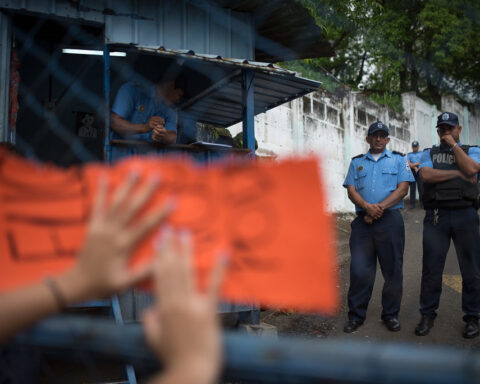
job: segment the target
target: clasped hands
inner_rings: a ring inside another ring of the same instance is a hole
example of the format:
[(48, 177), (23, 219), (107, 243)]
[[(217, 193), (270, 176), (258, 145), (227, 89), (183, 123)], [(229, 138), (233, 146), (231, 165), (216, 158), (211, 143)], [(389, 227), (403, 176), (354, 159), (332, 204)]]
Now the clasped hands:
[(384, 212), (384, 208), (379, 204), (370, 204), (366, 203), (365, 209), (367, 213), (364, 217), (364, 221), (368, 224), (372, 224), (374, 220), (378, 219), (382, 216)]
[(152, 131), (152, 139), (155, 141), (163, 141), (167, 135), (167, 131), (164, 126), (165, 122), (165, 121), (162, 117), (158, 116), (152, 116), (145, 125), (145, 129), (147, 133)]

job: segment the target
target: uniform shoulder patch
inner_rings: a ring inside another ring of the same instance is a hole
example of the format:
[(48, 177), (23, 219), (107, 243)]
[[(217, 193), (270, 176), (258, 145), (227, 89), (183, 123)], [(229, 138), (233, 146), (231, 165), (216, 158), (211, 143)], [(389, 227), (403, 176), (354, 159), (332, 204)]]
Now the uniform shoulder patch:
[(405, 156), (405, 154), (397, 151), (392, 151), (393, 154), (396, 154), (401, 156)]
[(362, 157), (363, 155), (364, 157), (364, 154), (360, 154), (351, 158), (353, 159), (351, 160)]

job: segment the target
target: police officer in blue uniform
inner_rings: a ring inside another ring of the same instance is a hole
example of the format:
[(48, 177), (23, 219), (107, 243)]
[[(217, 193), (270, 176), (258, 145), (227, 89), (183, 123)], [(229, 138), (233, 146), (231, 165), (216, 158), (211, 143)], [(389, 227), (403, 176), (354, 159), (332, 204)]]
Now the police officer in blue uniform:
[[(159, 74), (157, 79), (152, 84), (147, 84), (139, 79), (134, 79), (122, 85), (118, 91), (112, 107), (112, 139), (120, 139), (137, 140), (170, 144), (175, 143), (177, 134), (177, 114), (175, 106), (183, 95), (183, 91), (179, 83), (180, 66), (176, 64), (170, 64), (168, 70)], [(114, 160), (142, 152), (141, 149), (113, 146), (112, 156)]]
[(382, 318), (386, 327), (391, 331), (400, 331), (400, 325), (398, 318), (402, 294), (402, 273), (405, 236), (404, 223), (400, 210), (403, 206), (403, 199), (408, 191), (409, 182), (413, 179), (406, 158), (403, 154), (385, 149), (390, 140), (388, 127), (380, 121), (369, 126), (366, 142), (371, 146), (368, 153), (353, 157), (343, 186), (347, 188), (349, 199), (355, 204), (357, 216), (351, 224), (352, 230), (350, 240), (351, 261), (350, 268), (350, 285), (348, 295), (348, 320), (343, 332), (350, 333), (358, 329), (364, 322), (375, 279), (377, 258), (385, 281), (382, 294)]
[(477, 178), (480, 167), (480, 148), (460, 144), (459, 136), (462, 129), (455, 114), (446, 111), (437, 117), (437, 132), (440, 138), (440, 145), (424, 151), (420, 165), (420, 174), (424, 183), (423, 203), (426, 210), (423, 233), (423, 264), (420, 301), (421, 320), (415, 330), (415, 335), (426, 336), (434, 324), (442, 288), (442, 276), (446, 257), (452, 238), (454, 243), (462, 277), (462, 307), (465, 325), (463, 336), (470, 339), (479, 335), (478, 321), (480, 312), (480, 245), (479, 218), (477, 213), (479, 192)]
[(418, 169), (420, 162), (422, 151), (419, 151), (419, 145), (418, 141), (412, 141), (412, 152), (407, 154), (407, 160), (412, 172), (414, 177), (414, 181), (410, 183), (410, 208), (415, 208), (416, 192), (418, 186), (419, 198), (419, 202), (420, 208), (423, 208), (422, 198), (423, 192), (423, 184), (421, 179), (418, 173)]
[[(171, 63), (165, 71), (157, 74), (157, 78), (151, 83), (147, 84), (139, 78), (135, 78), (123, 84), (119, 89), (112, 107), (112, 138), (169, 144), (175, 143), (177, 135), (177, 114), (175, 107), (184, 93), (180, 84), (180, 75), (181, 67), (175, 63)], [(123, 317), (125, 321), (139, 320), (144, 309), (152, 304), (153, 298), (151, 294), (138, 291), (128, 291), (120, 295), (120, 305)], [(114, 146), (112, 148), (112, 160), (116, 160), (134, 155), (144, 154), (151, 150), (147, 147)]]

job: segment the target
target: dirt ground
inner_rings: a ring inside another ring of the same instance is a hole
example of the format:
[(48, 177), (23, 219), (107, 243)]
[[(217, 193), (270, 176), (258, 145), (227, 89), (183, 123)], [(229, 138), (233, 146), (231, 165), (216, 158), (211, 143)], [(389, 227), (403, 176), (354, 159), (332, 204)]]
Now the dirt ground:
[(378, 341), (409, 343), (417, 345), (440, 345), (480, 350), (480, 336), (473, 339), (464, 339), (462, 335), (464, 324), (462, 319), (461, 300), (462, 285), (460, 272), (454, 246), (451, 244), (444, 269), (442, 293), (435, 326), (427, 336), (419, 337), (414, 334), (414, 329), (420, 319), (419, 300), (423, 253), (422, 240), (424, 210), (416, 209), (403, 209), (406, 239), (403, 266), (403, 291), (402, 302), (399, 318), (401, 325), (400, 332), (389, 332), (381, 320), (381, 292), (383, 284), (383, 278), (378, 268), (373, 291), (364, 325), (352, 334), (345, 334), (342, 329), (347, 319), (346, 296), (349, 284), (349, 263), (350, 257), (349, 248), (350, 224), (354, 215), (337, 215), (337, 233), (339, 288), (341, 296), (341, 305), (337, 316), (327, 317), (289, 312), (267, 311), (262, 312), (261, 321), (277, 327), (278, 335), (296, 335), (314, 338), (330, 338), (363, 340), (367, 342)]

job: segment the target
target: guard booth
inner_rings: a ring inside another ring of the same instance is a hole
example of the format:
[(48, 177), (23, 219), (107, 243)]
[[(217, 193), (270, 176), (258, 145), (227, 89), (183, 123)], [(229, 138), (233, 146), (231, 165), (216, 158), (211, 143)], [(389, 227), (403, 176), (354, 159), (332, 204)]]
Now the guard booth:
[[(132, 57), (141, 58), (147, 55), (156, 55), (163, 62), (181, 57), (190, 76), (197, 75), (188, 85), (188, 89), (179, 109), (180, 115), (190, 114), (198, 121), (225, 127), (244, 118), (245, 146), (253, 149), (253, 116), (317, 88), (319, 83), (305, 81), (288, 72), (274, 67), (272, 62), (333, 55), (333, 50), (306, 9), (293, 0), (283, 0), (238, 2), (229, 0), (119, 0), (114, 2), (83, 0), (65, 2), (61, 0), (12, 1), (0, 0), (0, 140), (14, 143), (32, 157), (64, 166), (102, 159), (111, 141), (105, 142), (109, 127), (109, 107), (121, 83), (129, 79), (128, 64)], [(208, 118), (200, 109), (214, 107)], [(128, 56), (117, 56), (115, 48)], [(77, 48), (84, 54), (71, 54)], [(13, 57), (18, 58), (16, 67)]]
[[(308, 12), (294, 0), (267, 0), (239, 2), (231, 0), (90, 0), (67, 1), (62, 0), (0, 0), (0, 141), (14, 143), (26, 156), (61, 166), (68, 166), (94, 161), (112, 162), (112, 147), (145, 147), (147, 152), (166, 153), (182, 153), (204, 163), (223, 156), (253, 156), (255, 151), (254, 116), (319, 88), (319, 83), (301, 77), (274, 64), (281, 61), (333, 55), (333, 50)], [(173, 62), (181, 64), (185, 84), (184, 95), (176, 109), (180, 120), (226, 128), (239, 122), (243, 124), (243, 149), (207, 144), (186, 145), (182, 144), (163, 145), (112, 139), (110, 107), (119, 87), (135, 75), (135, 68), (141, 68), (141, 75), (147, 80), (150, 73)], [(233, 306), (225, 302), (220, 312), (250, 311), (253, 306)], [(118, 300), (114, 299), (111, 306), (116, 319), (121, 322)], [(131, 367), (127, 367), (128, 382), (135, 383), (135, 377)], [(88, 305), (105, 305), (101, 302)]]
[[(255, 145), (254, 116), (317, 89), (320, 83), (302, 78), (273, 64), (279, 61), (333, 55), (333, 50), (325, 40), (308, 11), (294, 0), (239, 2), (227, 0), (119, 0), (114, 2), (83, 0), (65, 2), (61, 0), (12, 1), (0, 0), (0, 140), (13, 143), (28, 156), (64, 167), (92, 161), (112, 161), (112, 147), (147, 147), (146, 151), (185, 153), (204, 163), (226, 155), (250, 156), (254, 154)], [(147, 82), (150, 74), (174, 61), (181, 64), (185, 78), (185, 92), (177, 110), (180, 120), (225, 127), (243, 121), (243, 149), (206, 145), (173, 145), (167, 146), (111, 139), (110, 108), (119, 87), (134, 76), (138, 68)]]
[[(154, 154), (161, 156), (171, 154), (187, 155), (197, 161), (207, 164), (211, 161), (224, 157), (253, 157), (255, 152), (254, 116), (286, 102), (314, 91), (320, 86), (318, 82), (299, 77), (296, 73), (283, 69), (277, 65), (246, 60), (224, 58), (220, 56), (203, 55), (190, 51), (182, 51), (168, 50), (164, 48), (132, 47), (116, 44), (107, 44), (104, 51), (105, 107), (108, 111), (111, 103), (111, 83), (118, 87), (122, 84), (117, 77), (112, 76), (113, 69), (110, 64), (110, 52), (123, 53), (131, 60), (131, 67), (142, 68), (141, 74), (148, 81), (149, 73), (166, 70), (172, 62), (181, 63), (184, 88), (184, 94), (177, 108), (180, 121), (187, 121), (225, 128), (242, 121), (243, 125), (243, 149), (201, 142), (188, 145), (180, 144), (163, 144), (130, 140), (113, 139), (110, 125), (109, 112), (105, 121), (105, 160), (110, 163), (120, 160), (115, 155), (115, 148), (132, 149), (137, 153)], [(221, 302), (219, 313), (240, 313), (240, 321), (258, 325), (260, 321), (260, 311), (252, 304), (236, 305)], [(129, 300), (121, 298), (122, 308), (137, 308), (144, 299), (137, 295)], [(139, 73), (127, 73), (124, 80)], [(127, 313), (127, 319), (131, 319), (132, 315)], [(118, 72), (125, 67), (119, 67)]]
[(119, 76), (112, 76), (113, 69), (110, 64), (110, 52), (123, 53), (135, 63), (135, 67), (140, 68), (148, 82), (148, 74), (157, 71), (167, 70), (171, 62), (181, 63), (184, 93), (177, 107), (179, 121), (191, 126), (199, 123), (217, 127), (226, 128), (243, 121), (243, 141), (244, 149), (233, 148), (225, 145), (208, 144), (204, 142), (187, 145), (178, 144), (166, 145), (127, 140), (113, 139), (110, 124), (109, 113), (105, 121), (105, 159), (109, 162), (113, 161), (112, 149), (116, 147), (137, 147), (160, 153), (187, 153), (196, 160), (207, 161), (227, 155), (253, 155), (255, 151), (254, 116), (296, 98), (316, 90), (320, 86), (318, 82), (302, 78), (295, 73), (284, 69), (274, 64), (251, 61), (244, 59), (234, 59), (217, 56), (197, 54), (192, 51), (182, 51), (168, 50), (162, 47), (157, 49), (146, 47), (132, 47), (116, 44), (105, 45), (104, 57), (105, 107), (109, 110), (112, 98), (112, 83), (117, 90), (120, 85)]

